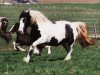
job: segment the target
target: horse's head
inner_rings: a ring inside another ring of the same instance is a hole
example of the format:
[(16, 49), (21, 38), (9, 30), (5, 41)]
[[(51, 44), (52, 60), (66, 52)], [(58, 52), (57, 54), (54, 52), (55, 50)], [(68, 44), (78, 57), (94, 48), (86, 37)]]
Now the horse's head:
[(1, 17), (0, 22), (0, 26), (3, 32), (6, 32), (8, 24), (8, 20), (4, 17)]
[(8, 22), (8, 21), (5, 17), (1, 17), (0, 20), (0, 36), (6, 40), (6, 42), (10, 42), (10, 41), (12, 38), (11, 34), (5, 30), (7, 30)]
[[(41, 11), (33, 10), (27, 10), (29, 11), (25, 11), (21, 12), (19, 20), (20, 20), (20, 25), (18, 31), (21, 31), (19, 32), (24, 33), (24, 29), (31, 25), (37, 25), (35, 24), (39, 25), (39, 24), (43, 25), (47, 23), (53, 24), (48, 18), (44, 16), (45, 15), (40, 12)], [(26, 26), (26, 27), (25, 28), (25, 26)]]
[(25, 33), (24, 32), (31, 23), (31, 17), (29, 13), (29, 11), (22, 11), (19, 18), (19, 27), (18, 31), (20, 31), (21, 33)]

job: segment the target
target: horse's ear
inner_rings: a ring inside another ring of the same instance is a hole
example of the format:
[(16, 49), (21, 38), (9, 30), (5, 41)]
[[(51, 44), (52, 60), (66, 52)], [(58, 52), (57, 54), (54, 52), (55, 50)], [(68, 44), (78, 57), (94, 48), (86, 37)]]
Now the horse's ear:
[(29, 11), (27, 12), (30, 12), (31, 8), (27, 10)]

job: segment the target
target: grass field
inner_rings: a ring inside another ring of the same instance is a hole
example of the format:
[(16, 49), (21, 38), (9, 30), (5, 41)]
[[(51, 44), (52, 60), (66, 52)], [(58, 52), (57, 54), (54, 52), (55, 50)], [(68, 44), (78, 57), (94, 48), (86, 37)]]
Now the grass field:
[[(27, 51), (25, 52), (18, 52), (14, 51), (13, 47), (12, 42), (15, 38), (15, 36), (13, 36), (13, 40), (8, 44), (4, 43), (6, 42), (0, 38), (0, 75), (100, 75), (100, 41), (98, 41), (97, 40), (96, 45), (88, 47), (89, 48), (83, 49), (76, 43), (74, 46), (74, 50), (72, 54), (72, 59), (68, 61), (64, 61), (63, 59), (65, 58), (66, 54), (66, 53), (63, 47), (62, 46), (54, 47), (51, 48), (52, 52), (51, 56), (47, 54), (47, 49), (43, 49), (41, 56), (37, 56), (33, 55), (30, 63), (26, 64), (26, 63), (22, 61), (23, 57), (27, 55)], [(0, 16), (4, 16), (8, 18), (9, 22), (9, 26), (8, 29), (16, 22), (18, 21), (18, 18), (21, 11), (30, 8), (38, 10), (43, 11), (48, 18), (53, 21), (56, 20), (61, 20), (78, 21), (82, 21), (86, 22), (89, 26), (92, 26), (95, 21), (96, 25), (100, 25), (99, 23), (100, 21), (100, 4), (38, 4), (32, 5), (32, 4), (30, 5), (0, 5)], [(28, 51), (28, 47), (23, 47), (26, 48)], [(98, 29), (99, 31), (99, 28)]]

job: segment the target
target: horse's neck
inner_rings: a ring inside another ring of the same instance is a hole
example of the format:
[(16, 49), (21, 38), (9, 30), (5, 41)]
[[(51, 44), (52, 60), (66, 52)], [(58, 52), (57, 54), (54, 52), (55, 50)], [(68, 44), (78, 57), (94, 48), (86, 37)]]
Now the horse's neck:
[(38, 31), (38, 26), (37, 25), (33, 25), (31, 26), (30, 37), (31, 41), (35, 42), (33, 41), (35, 41), (41, 36), (39, 30)]
[(31, 30), (30, 34), (31, 32), (36, 33), (34, 32), (38, 30), (38, 25), (31, 25)]

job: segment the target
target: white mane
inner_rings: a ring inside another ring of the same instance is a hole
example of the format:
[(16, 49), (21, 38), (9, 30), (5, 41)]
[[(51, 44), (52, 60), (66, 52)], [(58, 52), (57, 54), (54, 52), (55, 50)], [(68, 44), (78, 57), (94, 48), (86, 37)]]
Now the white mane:
[(34, 21), (33, 22), (35, 21), (40, 24), (40, 23), (44, 24), (42, 23), (49, 23), (53, 24), (48, 18), (43, 15), (40, 11), (34, 10), (30, 10), (30, 15)]

